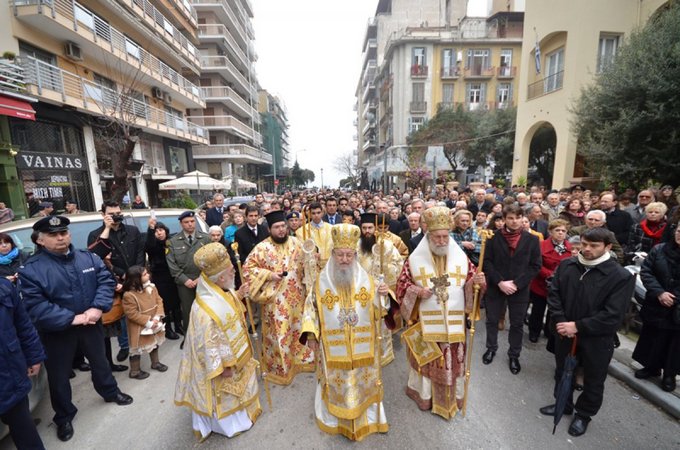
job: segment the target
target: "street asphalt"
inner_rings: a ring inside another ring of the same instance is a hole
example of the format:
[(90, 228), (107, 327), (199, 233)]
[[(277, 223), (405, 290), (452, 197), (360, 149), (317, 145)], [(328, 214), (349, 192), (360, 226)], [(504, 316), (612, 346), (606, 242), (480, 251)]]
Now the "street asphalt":
[[(552, 402), (554, 359), (545, 349), (545, 337), (535, 345), (526, 340), (521, 358), (522, 372), (512, 376), (507, 366), (507, 330), (499, 333), (500, 349), (493, 363), (485, 367), (481, 362), (485, 339), (484, 322), (480, 320), (476, 332), (467, 416), (446, 421), (428, 412), (422, 412), (404, 394), (407, 372), (404, 350), (398, 336), (394, 336), (396, 360), (383, 369), (386, 414), (390, 425), (388, 434), (367, 436), (361, 443), (354, 443), (341, 436), (331, 436), (320, 431), (315, 424), (313, 409), (315, 379), (313, 374), (300, 374), (289, 387), (272, 386), (273, 411), (269, 410), (262, 385), (261, 394), (263, 413), (251, 430), (231, 439), (215, 434), (199, 444), (192, 431), (189, 410), (173, 405), (173, 396), (180, 354), (179, 341), (167, 341), (161, 348), (161, 361), (171, 367), (165, 374), (152, 371), (150, 378), (141, 381), (129, 379), (127, 373), (115, 374), (121, 389), (134, 397), (134, 404), (124, 407), (105, 403), (94, 391), (88, 373), (78, 372), (72, 383), (75, 403), (80, 410), (74, 421), (75, 436), (64, 444), (56, 438), (56, 426), (51, 423), (52, 411), (47, 394), (35, 412), (39, 431), (48, 449), (219, 449), (226, 448), (253, 449), (346, 449), (350, 448), (431, 449), (546, 449), (596, 448), (601, 449), (663, 449), (680, 448), (680, 425), (677, 420), (622, 382), (610, 375), (606, 383), (604, 405), (584, 436), (575, 439), (566, 433), (572, 416), (565, 416), (552, 436), (552, 418), (541, 415), (537, 409)], [(0, 450), (15, 448), (8, 437), (0, 441)], [(149, 371), (149, 358), (143, 358), (143, 368)], [(620, 370), (633, 372), (629, 365)]]

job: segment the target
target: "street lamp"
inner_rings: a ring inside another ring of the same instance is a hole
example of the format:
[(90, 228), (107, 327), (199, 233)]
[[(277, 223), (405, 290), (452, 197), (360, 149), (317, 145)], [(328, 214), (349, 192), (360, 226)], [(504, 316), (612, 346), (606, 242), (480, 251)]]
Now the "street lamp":
[(324, 186), (323, 179), (323, 168), (320, 169), (321, 181), (321, 188), (323, 191)]

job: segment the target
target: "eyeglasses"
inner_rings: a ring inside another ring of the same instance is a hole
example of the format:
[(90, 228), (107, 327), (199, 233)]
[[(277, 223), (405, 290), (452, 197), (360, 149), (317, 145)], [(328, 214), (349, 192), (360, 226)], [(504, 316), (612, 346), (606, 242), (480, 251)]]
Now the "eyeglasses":
[(649, 195), (638, 195), (639, 198), (651, 198), (651, 196)]

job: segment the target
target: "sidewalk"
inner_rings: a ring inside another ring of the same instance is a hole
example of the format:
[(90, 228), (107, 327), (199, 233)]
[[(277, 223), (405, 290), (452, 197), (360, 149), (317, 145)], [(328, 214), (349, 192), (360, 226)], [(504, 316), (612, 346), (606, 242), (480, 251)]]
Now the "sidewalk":
[(677, 389), (673, 392), (666, 392), (661, 389), (660, 384), (660, 377), (643, 380), (634, 377), (634, 371), (642, 367), (640, 364), (632, 360), (632, 355), (635, 345), (635, 341), (622, 333), (618, 333), (621, 342), (621, 346), (615, 350), (614, 355), (609, 367), (609, 374), (622, 381), (648, 400), (663, 410), (677, 419), (680, 419), (680, 389)]

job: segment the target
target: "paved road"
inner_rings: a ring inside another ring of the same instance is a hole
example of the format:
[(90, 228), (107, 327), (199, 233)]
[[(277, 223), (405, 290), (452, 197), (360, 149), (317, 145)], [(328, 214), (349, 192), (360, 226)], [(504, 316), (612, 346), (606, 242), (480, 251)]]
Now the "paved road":
[[(313, 416), (314, 378), (312, 374), (299, 375), (290, 387), (273, 387), (274, 412), (269, 412), (263, 391), (261, 401), (265, 411), (252, 430), (232, 439), (215, 434), (199, 446), (192, 432), (189, 411), (173, 406), (172, 399), (180, 352), (178, 341), (167, 341), (161, 349), (161, 361), (171, 366), (167, 373), (153, 372), (146, 381), (130, 380), (125, 373), (116, 375), (123, 391), (134, 396), (135, 402), (126, 408), (104, 403), (94, 392), (87, 373), (79, 373), (73, 381), (75, 403), (80, 411), (74, 421), (75, 437), (66, 444), (56, 439), (56, 427), (51, 423), (52, 411), (47, 397), (37, 408), (36, 415), (40, 420), (39, 430), (48, 449), (222, 449), (230, 445), (242, 449), (261, 449), (273, 445), (281, 449), (336, 449), (389, 447), (393, 449), (511, 448), (615, 448), (619, 449), (680, 448), (680, 424), (610, 376), (607, 381), (604, 407), (592, 422), (586, 436), (572, 438), (566, 433), (570, 420), (568, 415), (558, 427), (557, 434), (552, 435), (552, 419), (539, 414), (537, 409), (551, 401), (554, 360), (544, 349), (545, 341), (525, 344), (521, 360), (524, 368), (518, 376), (511, 375), (507, 367), (507, 331), (500, 332), (501, 348), (492, 366), (483, 366), (481, 362), (484, 338), (483, 322), (480, 321), (474, 353), (470, 396), (467, 418), (458, 417), (448, 422), (432, 414), (419, 411), (413, 402), (404, 395), (407, 368), (403, 348), (397, 336), (394, 340), (397, 359), (382, 371), (386, 388), (385, 407), (391, 429), (387, 435), (372, 435), (357, 445), (340, 436), (329, 436), (317, 429)], [(0, 440), (0, 450), (13, 449), (10, 439)]]

